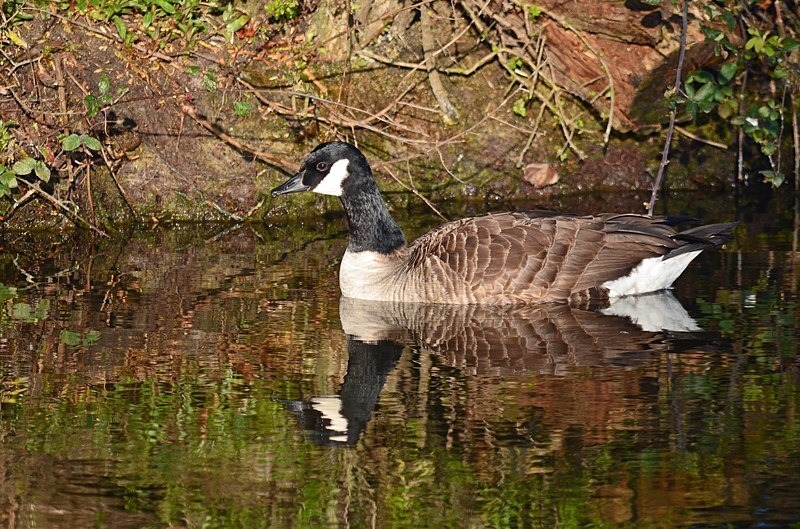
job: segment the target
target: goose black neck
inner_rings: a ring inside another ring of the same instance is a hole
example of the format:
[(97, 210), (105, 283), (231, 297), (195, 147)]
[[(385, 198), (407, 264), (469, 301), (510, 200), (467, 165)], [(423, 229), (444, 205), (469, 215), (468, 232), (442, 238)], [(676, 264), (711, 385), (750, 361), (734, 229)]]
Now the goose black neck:
[(356, 189), (342, 195), (341, 200), (348, 219), (349, 229), (349, 250), (354, 252), (373, 251), (385, 254), (390, 253), (405, 245), (405, 239), (401, 229), (391, 215), (374, 181), (370, 179)]

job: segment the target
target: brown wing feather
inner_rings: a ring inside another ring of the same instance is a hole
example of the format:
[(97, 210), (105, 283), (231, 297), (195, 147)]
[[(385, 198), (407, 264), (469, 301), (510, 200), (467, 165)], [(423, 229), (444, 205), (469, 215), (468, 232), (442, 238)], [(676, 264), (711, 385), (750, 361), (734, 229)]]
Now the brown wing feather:
[(494, 298), (500, 301), (564, 300), (576, 293), (586, 293), (606, 282), (625, 275), (643, 259), (667, 253), (679, 245), (674, 239), (675, 231), (662, 219), (638, 215), (558, 216), (548, 214), (498, 213), (448, 223), (424, 235), (410, 246), (409, 267), (426, 269), (428, 279), (441, 285), (447, 292), (461, 297), (489, 302)]

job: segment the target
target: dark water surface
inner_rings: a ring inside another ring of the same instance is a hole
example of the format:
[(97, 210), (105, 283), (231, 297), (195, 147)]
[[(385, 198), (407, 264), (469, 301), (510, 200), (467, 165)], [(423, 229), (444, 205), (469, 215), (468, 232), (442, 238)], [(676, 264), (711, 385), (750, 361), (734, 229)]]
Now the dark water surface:
[(551, 306), (502, 311), (352, 303), (338, 298), (337, 268), (345, 243), (340, 216), (314, 214), (304, 224), (263, 229), (194, 226), (134, 234), (125, 242), (95, 244), (53, 237), (50, 241), (3, 235), (0, 266), (0, 528), (68, 528), (497, 527), (800, 527), (800, 373), (798, 369), (798, 256), (792, 253), (794, 220), (791, 201), (775, 200), (718, 207), (723, 213), (685, 209), (710, 221), (743, 220), (735, 242), (722, 251), (701, 256), (675, 287), (674, 296), (653, 297), (601, 313)]

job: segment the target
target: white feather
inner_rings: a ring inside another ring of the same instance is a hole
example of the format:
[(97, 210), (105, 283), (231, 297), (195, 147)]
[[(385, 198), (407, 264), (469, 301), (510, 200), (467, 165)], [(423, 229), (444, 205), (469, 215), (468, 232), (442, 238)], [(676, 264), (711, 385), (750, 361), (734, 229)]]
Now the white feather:
[(349, 163), (349, 159), (340, 159), (332, 165), (327, 175), (312, 191), (316, 193), (337, 196), (342, 196), (342, 186), (343, 182), (349, 175), (348, 167)]
[(642, 261), (627, 275), (617, 279), (605, 282), (601, 286), (607, 288), (609, 292), (609, 297), (618, 297), (649, 293), (670, 288), (675, 280), (679, 277), (692, 261), (702, 251), (689, 252), (666, 259), (661, 256), (649, 258)]

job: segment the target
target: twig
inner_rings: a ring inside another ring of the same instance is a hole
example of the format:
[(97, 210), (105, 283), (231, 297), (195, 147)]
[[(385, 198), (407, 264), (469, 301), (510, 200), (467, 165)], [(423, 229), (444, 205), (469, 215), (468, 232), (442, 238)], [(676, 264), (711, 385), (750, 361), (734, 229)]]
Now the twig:
[(139, 216), (133, 207), (128, 197), (126, 192), (119, 182), (115, 171), (107, 156), (104, 147), (100, 152), (105, 165), (116, 187), (123, 199), (123, 200), (134, 219), (139, 220)]
[[(609, 100), (609, 112), (607, 124), (604, 136), (604, 145), (608, 145), (613, 127), (613, 120), (615, 104), (615, 94), (614, 81), (609, 69), (601, 54), (591, 45), (583, 34), (551, 12), (547, 10), (546, 15), (553, 19), (563, 28), (573, 33), (590, 52), (594, 55), (601, 67), (608, 82)], [(685, 42), (685, 34), (681, 37)]]
[(24, 183), (36, 192), (40, 196), (64, 213), (66, 217), (67, 217), (75, 223), (84, 227), (88, 228), (102, 236), (108, 237), (108, 234), (70, 209), (67, 204), (48, 193), (41, 188), (38, 182), (28, 182), (24, 180), (18, 180)]
[(675, 126), (675, 131), (690, 139), (724, 150), (728, 150), (729, 146), (723, 143), (703, 138), (679, 126)]
[(205, 119), (200, 117), (193, 108), (187, 105), (182, 105), (181, 110), (204, 128), (239, 151), (291, 172), (295, 172), (299, 167), (295, 163), (264, 153), (245, 145), (217, 128)]
[[(653, 185), (651, 196), (648, 206), (648, 215), (653, 215), (656, 200), (663, 181), (665, 169), (669, 161), (669, 154), (671, 141), (675, 127), (676, 117), (676, 109), (673, 107), (670, 113), (670, 120), (666, 135), (665, 144), (662, 153), (662, 158), (657, 175), (656, 179)], [(683, 0), (682, 11), (682, 26), (680, 40), (680, 45), (678, 62), (676, 71), (675, 90), (677, 93), (681, 88), (683, 63), (685, 58), (688, 17), (688, 4), (689, 0)]]
[(430, 200), (423, 195), (414, 187), (410, 186), (405, 183), (398, 177), (394, 173), (388, 166), (384, 164), (383, 169), (400, 185), (405, 189), (409, 191), (415, 195), (419, 198), (433, 211), (444, 220), (448, 220), (446, 216), (441, 213), (433, 204)]
[(428, 7), (422, 7), (420, 10), (420, 21), (422, 37), (422, 44), (429, 84), (444, 118), (446, 124), (453, 124), (457, 122), (459, 118), (458, 112), (454, 105), (450, 102), (449, 97), (438, 73), (435, 68), (435, 62), (434, 50), (435, 40), (433, 36), (430, 18), (430, 13)]

